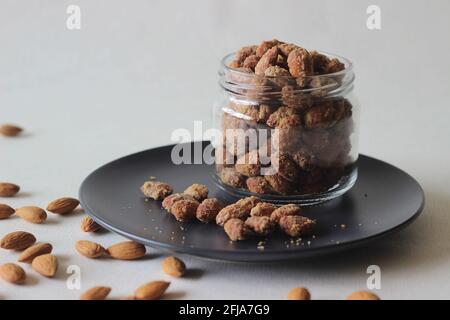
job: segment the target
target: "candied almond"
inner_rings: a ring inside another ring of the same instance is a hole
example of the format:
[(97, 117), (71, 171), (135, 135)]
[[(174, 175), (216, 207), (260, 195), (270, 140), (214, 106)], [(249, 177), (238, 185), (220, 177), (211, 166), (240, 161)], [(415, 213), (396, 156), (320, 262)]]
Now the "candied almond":
[(273, 193), (273, 190), (270, 185), (267, 181), (263, 176), (256, 176), (254, 177), (250, 177), (246, 180), (246, 184), (249, 191), (254, 193), (263, 194), (269, 194)]
[(179, 221), (186, 222), (184, 221), (189, 221), (195, 218), (196, 216), (196, 212), (199, 205), (198, 201), (188, 200), (179, 200), (173, 204), (170, 210), (170, 213)]
[(278, 174), (273, 174), (275, 175), (268, 175), (264, 176), (265, 178), (271, 186), (274, 191), (280, 194), (286, 195), (291, 193), (294, 191), (295, 187), (292, 182), (289, 181), (284, 178)]
[(309, 76), (313, 74), (313, 64), (311, 56), (307, 50), (299, 47), (291, 51), (288, 56), (287, 60), (289, 68), (289, 71), (294, 78)]
[(273, 211), (277, 210), (277, 206), (271, 203), (263, 202), (259, 202), (261, 203), (256, 204), (256, 206), (252, 208), (251, 212), (250, 213), (251, 216), (265, 216), (270, 217)]
[(273, 231), (275, 227), (275, 223), (267, 216), (251, 216), (245, 221), (245, 225), (255, 233), (255, 234), (263, 236), (263, 235), (267, 235)]
[(256, 48), (256, 52), (255, 52), (258, 57), (262, 57), (268, 50), (280, 44), (280, 41), (276, 39), (274, 39), (272, 40), (264, 41)]
[(267, 51), (260, 59), (255, 67), (255, 74), (261, 76), (265, 75), (264, 74), (266, 69), (271, 66), (276, 65), (278, 57), (278, 49), (277, 47), (273, 47)]
[(193, 184), (187, 188), (183, 193), (191, 196), (200, 202), (207, 198), (208, 196), (208, 189), (206, 185), (200, 184)]
[(249, 228), (245, 225), (245, 222), (241, 220), (236, 218), (232, 218), (227, 221), (224, 226), (224, 229), (230, 240), (234, 241), (243, 240), (247, 239), (250, 233), (250, 232)]
[(220, 173), (220, 177), (222, 182), (225, 184), (232, 186), (232, 187), (241, 188), (245, 185), (245, 176), (239, 173), (233, 168), (224, 168)]
[(173, 188), (168, 184), (163, 182), (155, 181), (147, 181), (141, 186), (141, 190), (144, 195), (149, 198), (151, 198), (155, 200), (162, 200), (173, 192)]
[(250, 177), (259, 175), (261, 166), (259, 159), (259, 152), (257, 149), (249, 152), (240, 157), (236, 162), (235, 168), (237, 172), (245, 176), (249, 176)]
[(169, 212), (171, 212), (171, 209), (174, 204), (178, 201), (182, 200), (186, 200), (197, 201), (195, 198), (190, 195), (182, 193), (175, 193), (177, 194), (172, 194), (165, 198), (162, 202), (162, 207)]
[(244, 60), (243, 65), (244, 68), (248, 68), (254, 71), (256, 66), (258, 63), (260, 58), (258, 56), (254, 55), (250, 55)]
[(203, 222), (207, 222), (214, 221), (219, 212), (223, 209), (223, 206), (218, 199), (214, 198), (210, 198), (203, 200), (200, 204), (197, 209), (196, 214), (197, 219)]
[(282, 230), (287, 234), (292, 237), (297, 237), (310, 234), (315, 226), (315, 221), (305, 217), (297, 215), (286, 215), (281, 217), (279, 220), (279, 224)]
[(281, 217), (288, 216), (297, 216), (301, 214), (301, 209), (298, 205), (292, 204), (288, 204), (280, 207), (273, 211), (270, 216), (272, 220), (276, 222), (280, 222)]
[(237, 61), (242, 64), (245, 60), (248, 57), (252, 55), (256, 54), (257, 45), (251, 45), (250, 46), (246, 46), (241, 48), (236, 54), (235, 61)]

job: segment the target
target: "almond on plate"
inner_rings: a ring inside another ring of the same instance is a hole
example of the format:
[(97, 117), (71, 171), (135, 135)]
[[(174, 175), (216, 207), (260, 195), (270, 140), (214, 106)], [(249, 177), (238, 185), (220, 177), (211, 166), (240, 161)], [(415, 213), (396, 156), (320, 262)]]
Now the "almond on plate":
[(49, 203), (47, 207), (47, 210), (53, 213), (60, 214), (65, 214), (70, 213), (75, 210), (75, 209), (79, 204), (79, 200), (78, 200), (74, 198), (67, 197), (63, 197), (55, 200)]
[(24, 250), (19, 257), (18, 261), (20, 262), (27, 263), (31, 264), (34, 258), (41, 255), (51, 253), (53, 248), (51, 244), (49, 243), (37, 243), (33, 245)]
[(135, 298), (139, 300), (154, 300), (160, 298), (165, 292), (169, 286), (171, 282), (159, 281), (155, 281), (145, 284), (138, 288), (135, 292)]
[(36, 242), (36, 238), (30, 233), (23, 231), (16, 231), (8, 234), (3, 237), (0, 241), (0, 247), (4, 249), (13, 250), (23, 250), (29, 247), (35, 243)]
[(47, 218), (47, 213), (43, 209), (36, 206), (25, 206), (16, 210), (16, 214), (23, 219), (32, 223), (34, 223), (39, 224), (44, 222)]
[(97, 286), (90, 289), (85, 292), (80, 296), (80, 300), (104, 300), (109, 294), (111, 290), (111, 288), (109, 287), (101, 286)]
[(4, 182), (0, 182), (0, 197), (12, 197), (17, 194), (20, 190), (20, 187), (17, 185), (12, 183)]
[(19, 266), (17, 264), (11, 263), (7, 263), (0, 266), (0, 278), (8, 282), (16, 284), (19, 284), (24, 282), (26, 278), (26, 274), (24, 270)]
[(105, 251), (104, 247), (97, 243), (91, 241), (85, 240), (78, 240), (76, 244), (76, 250), (82, 255), (89, 258), (97, 258), (101, 256), (105, 253)]
[(58, 267), (58, 262), (57, 257), (51, 254), (45, 254), (43, 255), (38, 256), (32, 260), (32, 268), (37, 272), (42, 275), (46, 277), (52, 277), (56, 274)]
[(11, 207), (5, 204), (1, 204), (0, 202), (0, 219), (4, 219), (8, 218), (15, 213), (15, 210)]
[(113, 245), (107, 248), (107, 252), (112, 258), (124, 260), (131, 260), (138, 259), (144, 256), (146, 252), (145, 246), (139, 243), (132, 241), (125, 241)]

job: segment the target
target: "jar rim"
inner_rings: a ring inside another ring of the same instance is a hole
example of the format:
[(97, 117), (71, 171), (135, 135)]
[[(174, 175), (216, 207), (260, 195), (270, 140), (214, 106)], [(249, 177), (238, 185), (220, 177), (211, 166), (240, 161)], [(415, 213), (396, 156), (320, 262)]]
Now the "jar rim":
[[(331, 77), (340, 76), (353, 71), (353, 63), (348, 59), (342, 56), (324, 51), (312, 50), (317, 52), (326, 56), (331, 59), (336, 58), (345, 65), (344, 69), (337, 72), (324, 74), (312, 75), (304, 77), (307, 79), (313, 79), (322, 77)], [(221, 61), (221, 66), (223, 70), (244, 75), (249, 76), (249, 73), (241, 70), (238, 68), (233, 68), (228, 65), (228, 62), (232, 60), (232, 58), (236, 55), (235, 51), (224, 56)], [(290, 74), (285, 76), (279, 76), (275, 77), (265, 76), (267, 78), (294, 78)], [(261, 76), (253, 75), (256, 77), (260, 77)], [(312, 51), (307, 49), (309, 53)]]

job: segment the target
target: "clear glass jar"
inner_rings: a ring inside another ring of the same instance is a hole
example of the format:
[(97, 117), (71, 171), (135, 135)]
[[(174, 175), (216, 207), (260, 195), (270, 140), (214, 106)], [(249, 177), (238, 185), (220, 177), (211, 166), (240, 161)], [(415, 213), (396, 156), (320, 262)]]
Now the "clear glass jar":
[(283, 203), (313, 204), (335, 198), (343, 194), (353, 186), (357, 177), (357, 160), (358, 156), (357, 131), (359, 106), (353, 95), (354, 74), (351, 62), (345, 58), (330, 54), (320, 53), (331, 59), (336, 58), (345, 64), (345, 69), (334, 73), (296, 78), (289, 76), (267, 77), (229, 67), (229, 63), (234, 59), (234, 54), (227, 55), (222, 61), (220, 73), (221, 94), (214, 107), (214, 124), (220, 133), (213, 141), (216, 157), (216, 174), (215, 179), (218, 185), (232, 195), (238, 197), (253, 195), (257, 196), (268, 202)]

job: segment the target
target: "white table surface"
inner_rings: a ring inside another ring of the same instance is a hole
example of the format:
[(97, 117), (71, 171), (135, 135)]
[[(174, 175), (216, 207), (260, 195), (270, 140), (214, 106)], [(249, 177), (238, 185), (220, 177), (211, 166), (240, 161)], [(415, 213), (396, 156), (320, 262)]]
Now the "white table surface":
[[(341, 299), (354, 290), (366, 288), (366, 267), (372, 264), (380, 265), (382, 273), (382, 289), (377, 292), (383, 299), (450, 298), (450, 239), (449, 106), (450, 45), (445, 36), (450, 27), (448, 16), (450, 2), (445, 0), (425, 1), (255, 1), (143, 1), (80, 0), (66, 1), (0, 1), (0, 123), (16, 123), (27, 129), (21, 137), (12, 139), (0, 138), (0, 180), (14, 182), (23, 187), (19, 197), (0, 200), (14, 207), (31, 204), (45, 207), (50, 200), (63, 196), (76, 196), (82, 179), (98, 166), (123, 155), (169, 143), (171, 132), (177, 128), (192, 128), (194, 120), (205, 120), (205, 126), (209, 126), (212, 103), (217, 93), (216, 76), (219, 58), (240, 46), (273, 37), (346, 56), (353, 60), (357, 76), (355, 91), (363, 107), (360, 142), (361, 152), (387, 161), (407, 171), (421, 183), (426, 193), (426, 205), (423, 215), (406, 230), (361, 250), (336, 256), (275, 265), (251, 265), (208, 262), (183, 256), (189, 268), (196, 270), (191, 277), (173, 280), (168, 298), (205, 299), (284, 299), (290, 288), (299, 285), (308, 287), (316, 299)], [(170, 278), (161, 271), (162, 253), (150, 247), (148, 259), (131, 262), (107, 260), (90, 260), (75, 253), (74, 244), (78, 239), (91, 239), (107, 246), (123, 239), (111, 233), (85, 235), (80, 230), (81, 213), (63, 217), (51, 215), (46, 225), (34, 225), (17, 218), (0, 221), (0, 236), (14, 230), (31, 231), (42, 241), (52, 242), (60, 261), (60, 271), (55, 279), (45, 279), (25, 267), (29, 275), (28, 283), (19, 287), (0, 281), (0, 299), (75, 299), (84, 290), (95, 285), (107, 285), (113, 288), (111, 297), (118, 298), (132, 293), (135, 288), (146, 281)], [(70, 4), (80, 5), (82, 14), (82, 30), (70, 31), (65, 27), (66, 7)], [(366, 28), (366, 7), (371, 4), (380, 5), (382, 12), (382, 30), (371, 31)], [(79, 265), (82, 271), (82, 290), (67, 290), (65, 268), (70, 265)], [(16, 261), (18, 254), (1, 250), (0, 263)]]

